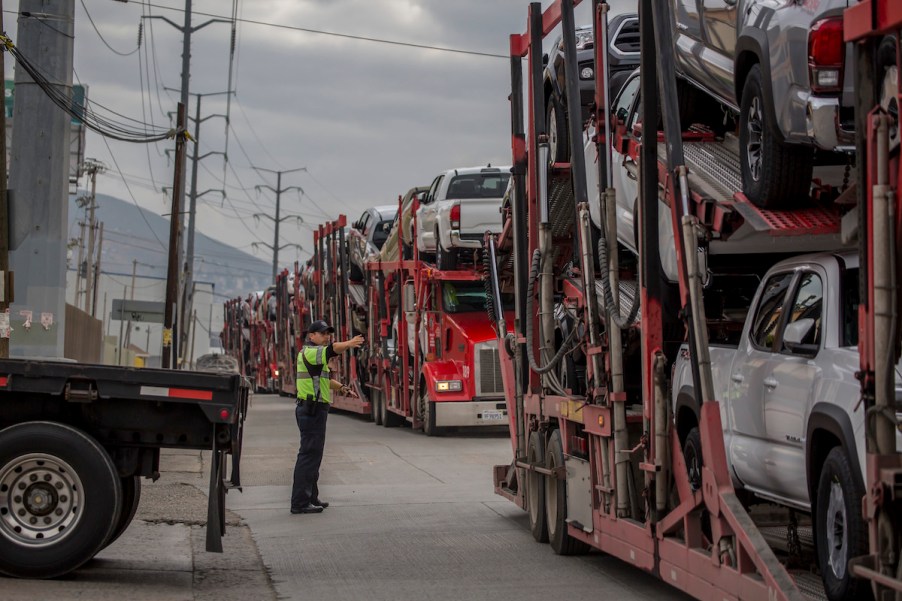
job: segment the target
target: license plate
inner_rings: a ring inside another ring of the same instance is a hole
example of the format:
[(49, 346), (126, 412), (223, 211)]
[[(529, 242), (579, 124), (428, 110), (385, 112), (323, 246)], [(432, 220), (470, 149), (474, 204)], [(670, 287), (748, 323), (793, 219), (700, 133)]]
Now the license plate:
[(484, 410), (482, 413), (482, 417), (483, 421), (503, 421), (505, 416), (503, 411), (499, 410)]

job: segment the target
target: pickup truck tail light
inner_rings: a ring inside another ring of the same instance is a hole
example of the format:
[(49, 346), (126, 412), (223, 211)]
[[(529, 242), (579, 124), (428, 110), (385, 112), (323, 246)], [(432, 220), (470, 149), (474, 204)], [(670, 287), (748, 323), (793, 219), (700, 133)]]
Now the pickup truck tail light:
[(460, 229), (460, 204), (454, 204), (450, 210), (450, 225), (452, 229)]
[(812, 91), (816, 93), (831, 92), (839, 92), (842, 87), (843, 66), (844, 60), (843, 19), (834, 17), (817, 21), (813, 24), (808, 36), (808, 56), (810, 83)]

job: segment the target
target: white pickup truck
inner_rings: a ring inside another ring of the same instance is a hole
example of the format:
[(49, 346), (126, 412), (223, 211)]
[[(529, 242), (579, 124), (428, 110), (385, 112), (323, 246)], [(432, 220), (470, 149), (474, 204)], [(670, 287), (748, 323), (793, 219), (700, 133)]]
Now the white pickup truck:
[(511, 175), (509, 166), (495, 167), (494, 166), (451, 169), (437, 176), (433, 181), (428, 192), (421, 200), (416, 214), (417, 244), (420, 253), (435, 254), (436, 266), (442, 270), (452, 270), (457, 268), (459, 253), (467, 249), (480, 249), (485, 231), (496, 233), (501, 231), (502, 221), (500, 211), (503, 195)]
[[(806, 255), (782, 261), (768, 271), (757, 290), (747, 316), (729, 308), (730, 302), (720, 303), (719, 314), (709, 310), (709, 332), (717, 339), (731, 315), (736, 329), (742, 324), (738, 345), (710, 344), (715, 399), (719, 400), (725, 448), (735, 488), (749, 495), (811, 513), (815, 531), (815, 542), (827, 595), (830, 601), (860, 599), (865, 585), (851, 578), (847, 561), (868, 551), (867, 527), (862, 517), (863, 472), (865, 452), (864, 409), (859, 405), (860, 389), (854, 374), (859, 370), (858, 338), (858, 255), (847, 251)], [(683, 346), (675, 362), (672, 394), (675, 420), (693, 486), (700, 485), (701, 448), (698, 427), (698, 404), (687, 347)], [(897, 399), (901, 396), (897, 369)]]

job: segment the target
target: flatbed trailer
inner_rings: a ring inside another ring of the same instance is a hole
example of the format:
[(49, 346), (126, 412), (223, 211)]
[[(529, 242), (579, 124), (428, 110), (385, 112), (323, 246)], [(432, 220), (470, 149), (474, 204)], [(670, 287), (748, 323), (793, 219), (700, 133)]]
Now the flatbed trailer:
[(208, 497), (206, 551), (223, 552), (221, 539), (225, 532), (225, 493), (232, 488), (240, 489), (240, 462), (244, 420), (248, 410), (249, 386), (239, 374), (129, 368), (47, 361), (0, 359), (0, 573), (16, 577), (53, 578), (75, 570), (123, 533), (134, 516), (140, 499), (141, 478), (159, 478), (160, 452), (162, 448), (212, 450)]
[[(638, 277), (622, 282), (617, 243), (607, 245), (607, 254), (596, 251), (595, 237), (616, 241), (616, 219), (606, 218), (601, 232), (592, 231), (589, 203), (600, 203), (600, 215), (612, 216), (611, 159), (598, 161), (601, 195), (589, 195), (579, 124), (570, 122), (571, 163), (549, 166), (542, 81), (542, 39), (562, 24), (564, 56), (575, 57), (573, 7), (579, 0), (554, 0), (543, 13), (540, 3), (530, 4), (526, 33), (510, 36), (512, 140), (514, 195), (502, 235), (488, 239), (492, 288), (516, 293), (515, 329), (511, 336), (497, 306), (495, 316), (510, 421), (513, 461), (494, 468), (495, 491), (527, 511), (532, 535), (565, 556), (596, 548), (645, 571), (698, 599), (794, 600), (825, 596), (818, 577), (786, 567), (774, 539), (788, 534), (791, 547), (811, 528), (794, 523), (758, 525), (761, 516), (749, 513), (733, 488), (723, 444), (720, 408), (712, 394), (703, 282), (696, 249), (727, 243), (740, 229), (772, 239), (780, 252), (791, 252), (792, 242), (845, 246), (842, 211), (815, 206), (793, 212), (757, 210), (742, 197), (729, 156), (706, 156), (704, 152), (728, 150), (693, 132), (680, 132), (669, 3), (640, 0), (641, 95), (661, 101), (642, 103), (642, 123), (664, 123), (655, 143), (635, 146), (639, 167)], [(874, 249), (862, 243), (863, 276), (861, 317), (862, 399), (869, 412), (884, 416), (869, 420), (867, 491), (862, 508), (871, 523), (871, 555), (849, 564), (857, 576), (871, 579), (879, 601), (899, 598), (901, 570), (898, 524), (902, 464), (895, 442), (893, 367), (899, 359), (898, 230), (902, 209), (892, 187), (902, 180), (897, 149), (887, 151), (887, 111), (874, 108), (879, 78), (874, 74), (875, 35), (898, 37), (902, 14), (897, 2), (866, 0), (847, 11), (846, 41), (862, 39), (858, 46), (862, 96), (859, 106), (858, 178), (833, 201), (858, 197), (859, 240), (874, 240)], [(668, 386), (675, 344), (688, 337), (696, 390), (702, 390), (700, 487), (692, 488), (669, 407)], [(596, 140), (601, 158), (616, 131), (605, 110), (606, 2), (594, 0), (596, 55)], [(659, 200), (664, 196), (678, 262), (678, 288), (665, 278), (660, 261)], [(562, 365), (576, 353), (583, 357), (577, 380), (565, 381)], [(575, 78), (569, 78), (568, 98), (579, 98)], [(639, 305), (632, 305), (621, 290), (629, 290)], [(580, 109), (571, 99), (569, 114)], [(578, 72), (572, 58), (567, 72)]]

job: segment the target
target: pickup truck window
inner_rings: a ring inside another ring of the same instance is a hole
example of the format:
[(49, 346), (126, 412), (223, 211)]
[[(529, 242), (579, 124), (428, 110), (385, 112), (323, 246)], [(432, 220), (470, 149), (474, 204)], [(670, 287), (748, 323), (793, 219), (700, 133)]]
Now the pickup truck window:
[(841, 317), (842, 321), (842, 338), (841, 345), (845, 347), (853, 347), (858, 345), (858, 333), (859, 283), (859, 268), (853, 268), (842, 271), (842, 313)]
[(479, 173), (455, 176), (449, 183), (447, 198), (454, 199), (502, 198), (510, 177), (510, 173)]
[(793, 278), (793, 272), (773, 275), (767, 282), (760, 298), (750, 333), (751, 342), (756, 347), (762, 350), (772, 351), (777, 330), (780, 324), (785, 304), (786, 296)]
[(802, 333), (797, 346), (791, 348), (784, 342), (783, 351), (792, 354), (798, 354), (809, 355), (815, 353), (820, 346), (823, 305), (823, 286), (821, 278), (813, 273), (804, 273), (801, 277), (797, 292), (794, 299), (786, 328), (788, 330), (792, 325)]

